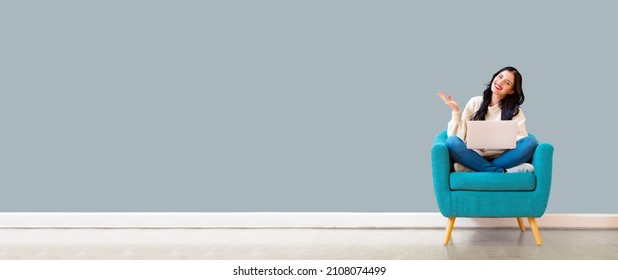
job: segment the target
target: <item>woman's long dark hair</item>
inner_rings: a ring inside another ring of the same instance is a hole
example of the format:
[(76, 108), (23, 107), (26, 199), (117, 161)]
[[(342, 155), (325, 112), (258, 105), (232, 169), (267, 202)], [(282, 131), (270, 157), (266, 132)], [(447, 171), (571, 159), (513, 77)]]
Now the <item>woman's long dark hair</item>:
[(492, 77), (483, 93), (483, 100), (478, 111), (475, 112), (471, 118), (471, 120), (485, 120), (485, 116), (487, 113), (489, 105), (491, 101), (492, 93), (491, 88), (493, 81), (498, 74), (506, 70), (514, 74), (514, 85), (513, 87), (514, 93), (506, 96), (500, 101), (499, 105), (502, 111), (501, 120), (510, 120), (519, 113), (519, 106), (523, 103), (525, 98), (522, 87), (522, 76), (516, 68), (509, 66), (507, 66), (496, 72)]

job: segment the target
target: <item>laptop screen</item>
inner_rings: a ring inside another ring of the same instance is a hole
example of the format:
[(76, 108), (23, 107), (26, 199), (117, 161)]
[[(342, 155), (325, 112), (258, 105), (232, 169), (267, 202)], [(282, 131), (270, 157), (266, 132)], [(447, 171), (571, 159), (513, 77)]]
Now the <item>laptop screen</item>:
[(515, 148), (517, 137), (517, 121), (467, 121), (467, 127), (466, 144), (469, 149), (511, 149)]

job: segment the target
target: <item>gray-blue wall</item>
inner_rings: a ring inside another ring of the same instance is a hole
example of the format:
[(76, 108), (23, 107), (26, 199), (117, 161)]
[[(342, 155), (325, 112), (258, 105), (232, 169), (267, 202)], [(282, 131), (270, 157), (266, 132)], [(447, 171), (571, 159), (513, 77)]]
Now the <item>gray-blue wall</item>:
[(618, 43), (614, 27), (618, 26), (617, 7), (609, 1), (502, 1), (128, 1), (2, 1), (0, 7), (0, 212), (81, 211), (280, 211), (437, 212), (431, 181), (429, 151), (435, 133), (445, 128), (451, 114), (434, 93), (441, 89), (454, 96), (461, 105), (480, 93), (495, 71), (508, 64), (517, 67), (523, 73), (528, 130), (555, 147), (554, 180), (548, 213), (618, 213), (615, 152), (610, 138), (616, 126)]

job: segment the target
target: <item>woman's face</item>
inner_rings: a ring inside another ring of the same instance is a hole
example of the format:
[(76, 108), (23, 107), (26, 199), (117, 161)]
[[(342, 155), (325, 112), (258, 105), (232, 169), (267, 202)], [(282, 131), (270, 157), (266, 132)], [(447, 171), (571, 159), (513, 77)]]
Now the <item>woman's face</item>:
[(514, 82), (515, 77), (513, 73), (507, 70), (504, 70), (497, 75), (492, 82), (491, 89), (494, 94), (505, 95), (514, 93), (513, 87), (514, 89)]

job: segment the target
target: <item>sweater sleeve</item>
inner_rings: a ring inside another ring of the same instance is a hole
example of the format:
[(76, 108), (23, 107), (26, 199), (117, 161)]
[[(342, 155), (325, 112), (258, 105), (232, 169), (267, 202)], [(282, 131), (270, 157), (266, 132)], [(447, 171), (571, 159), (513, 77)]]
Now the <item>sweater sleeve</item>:
[(519, 113), (511, 119), (517, 122), (517, 140), (519, 140), (527, 136), (528, 136), (525, 123), (526, 119), (524, 114), (522, 108), (519, 108)]
[(474, 102), (474, 98), (469, 100), (464, 109), (463, 112), (452, 112), (452, 117), (447, 126), (447, 136), (457, 135), (462, 141), (466, 142), (467, 126), (467, 121), (471, 118), (474, 113), (475, 109)]

